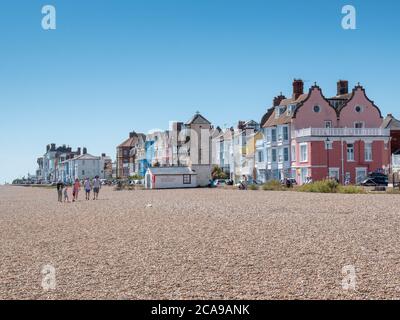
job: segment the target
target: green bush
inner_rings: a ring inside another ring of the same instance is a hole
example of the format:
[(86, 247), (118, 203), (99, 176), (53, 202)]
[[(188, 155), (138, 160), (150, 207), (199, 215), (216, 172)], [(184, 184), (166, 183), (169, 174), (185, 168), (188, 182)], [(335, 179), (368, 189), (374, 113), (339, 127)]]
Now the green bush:
[(358, 194), (365, 193), (365, 190), (361, 187), (351, 185), (345, 186), (340, 185), (337, 181), (333, 180), (324, 180), (322, 181), (317, 181), (310, 184), (306, 184), (299, 187), (297, 190), (303, 192), (326, 193), (335, 193), (354, 194)]
[(361, 187), (352, 185), (347, 185), (349, 186), (339, 186), (338, 191), (339, 193), (350, 194), (362, 194), (366, 193), (365, 189)]
[(141, 180), (145, 178), (139, 175), (140, 174), (136, 174), (134, 175), (129, 177), (130, 180)]
[(287, 189), (280, 183), (280, 181), (275, 180), (271, 180), (264, 184), (263, 183), (262, 189), (265, 191), (282, 191)]
[(317, 181), (309, 184), (305, 184), (299, 187), (297, 191), (304, 192), (325, 193), (334, 193), (338, 192), (338, 190), (339, 184), (334, 180), (323, 180), (321, 181)]
[(252, 184), (248, 186), (248, 189), (254, 191), (259, 190), (259, 187), (257, 185), (253, 184)]

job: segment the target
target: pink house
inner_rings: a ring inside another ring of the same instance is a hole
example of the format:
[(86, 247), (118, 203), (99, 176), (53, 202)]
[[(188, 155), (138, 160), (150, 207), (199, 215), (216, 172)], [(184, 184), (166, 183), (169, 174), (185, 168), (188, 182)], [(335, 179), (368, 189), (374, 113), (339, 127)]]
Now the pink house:
[(389, 169), (391, 157), (390, 142), (390, 131), (381, 127), (383, 120), (380, 110), (366, 95), (364, 88), (358, 84), (350, 94), (347, 81), (340, 80), (337, 84), (337, 96), (327, 99), (323, 94), (321, 88), (315, 84), (300, 102), (296, 104), (288, 122), (290, 126), (291, 136), (291, 177), (296, 179), (299, 184), (303, 184), (310, 178), (315, 181), (324, 179), (328, 177), (336, 178), (342, 183), (348, 182), (353, 184), (361, 182), (369, 172), (378, 171), (385, 171)]

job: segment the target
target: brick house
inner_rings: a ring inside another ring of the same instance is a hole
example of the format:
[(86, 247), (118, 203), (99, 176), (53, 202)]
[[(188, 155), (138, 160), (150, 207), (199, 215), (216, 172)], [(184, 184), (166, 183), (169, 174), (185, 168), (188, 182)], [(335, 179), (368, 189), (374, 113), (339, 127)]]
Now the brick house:
[[(329, 177), (335, 178), (342, 182), (358, 183), (370, 172), (380, 170), (388, 170), (390, 163), (390, 131), (381, 127), (383, 120), (380, 109), (367, 96), (364, 88), (358, 84), (350, 94), (347, 81), (340, 80), (337, 84), (337, 95), (331, 98), (326, 98), (323, 94), (321, 88), (315, 84), (310, 89), (308, 93), (304, 95), (302, 80), (296, 80), (293, 84), (293, 95), (291, 100), (283, 99), (267, 112), (263, 125), (264, 129), (272, 131), (265, 138), (266, 144), (270, 143), (271, 154), (270, 158), (267, 151), (267, 164), (279, 170), (272, 175), (273, 179), (289, 177), (296, 179), (299, 184), (305, 183), (307, 179), (320, 180)], [(277, 134), (280, 126), (287, 126), (289, 138), (284, 132), (282, 137), (284, 141), (280, 142)], [(280, 145), (287, 150), (283, 152), (283, 158), (277, 156)], [(290, 165), (286, 164), (289, 157)], [(289, 140), (290, 147), (286, 146)]]

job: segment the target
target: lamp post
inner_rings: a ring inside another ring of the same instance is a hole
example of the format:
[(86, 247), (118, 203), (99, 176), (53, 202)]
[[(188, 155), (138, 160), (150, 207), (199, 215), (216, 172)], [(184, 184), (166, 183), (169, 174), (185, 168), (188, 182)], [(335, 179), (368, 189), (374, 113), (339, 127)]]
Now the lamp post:
[(329, 157), (330, 141), (329, 137), (327, 137), (326, 141), (327, 157), (327, 176), (329, 180), (330, 176), (330, 172), (329, 170), (330, 164)]

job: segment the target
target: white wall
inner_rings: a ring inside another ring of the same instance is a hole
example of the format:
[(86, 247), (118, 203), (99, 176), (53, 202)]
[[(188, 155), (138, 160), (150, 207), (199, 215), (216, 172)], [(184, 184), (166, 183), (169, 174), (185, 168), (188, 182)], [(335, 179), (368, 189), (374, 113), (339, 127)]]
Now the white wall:
[(211, 177), (212, 166), (210, 165), (192, 165), (191, 168), (197, 175), (197, 185), (203, 187), (205, 187), (209, 185)]
[(92, 179), (96, 176), (103, 177), (104, 173), (100, 172), (103, 170), (104, 166), (104, 161), (100, 160), (75, 160), (75, 178), (81, 179), (88, 178)]
[(150, 189), (162, 189), (185, 188), (192, 188), (197, 187), (197, 179), (196, 175), (191, 175), (191, 184), (183, 184), (183, 175), (156, 175), (155, 180), (155, 184), (153, 184), (152, 176), (147, 172), (145, 178), (146, 188), (150, 188), (147, 184), (148, 175), (150, 175), (150, 179), (151, 183)]

